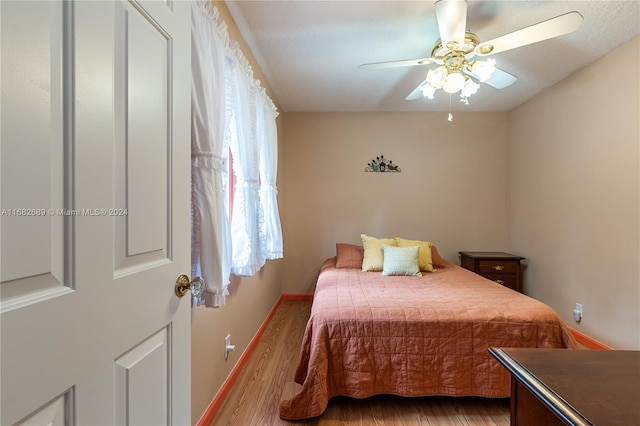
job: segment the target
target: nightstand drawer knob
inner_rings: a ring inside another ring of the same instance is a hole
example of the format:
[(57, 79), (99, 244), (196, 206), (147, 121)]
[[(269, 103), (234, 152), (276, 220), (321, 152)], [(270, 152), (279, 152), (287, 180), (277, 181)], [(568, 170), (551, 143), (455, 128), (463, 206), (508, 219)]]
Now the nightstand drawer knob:
[(500, 265), (496, 265), (492, 266), (492, 269), (496, 271), (502, 271), (504, 270), (504, 266)]
[(503, 285), (506, 283), (504, 282), (506, 281), (502, 280), (499, 279), (494, 281), (497, 283)]

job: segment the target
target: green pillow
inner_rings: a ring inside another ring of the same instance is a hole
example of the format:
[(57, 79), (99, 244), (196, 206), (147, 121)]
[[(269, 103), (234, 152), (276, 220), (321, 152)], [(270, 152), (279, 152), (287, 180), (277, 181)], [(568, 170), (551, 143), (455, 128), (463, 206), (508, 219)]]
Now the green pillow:
[(401, 247), (395, 247), (383, 244), (383, 266), (382, 275), (405, 276), (421, 276), (418, 259), (419, 247), (417, 246)]

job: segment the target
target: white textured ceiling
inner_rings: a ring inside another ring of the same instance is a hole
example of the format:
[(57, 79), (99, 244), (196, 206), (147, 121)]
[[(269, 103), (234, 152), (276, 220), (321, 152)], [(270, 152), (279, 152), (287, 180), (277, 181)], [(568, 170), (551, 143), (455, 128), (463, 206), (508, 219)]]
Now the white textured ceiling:
[[(406, 102), (405, 97), (423, 80), (430, 66), (424, 66), (371, 70), (359, 70), (358, 64), (427, 57), (439, 36), (433, 1), (236, 1), (225, 2), (238, 27), (264, 73), (282, 110), (292, 112), (445, 111), (449, 109), (449, 95), (439, 90), (434, 100), (422, 99)], [(483, 83), (468, 105), (459, 103), (457, 94), (452, 97), (452, 111), (508, 111), (601, 57), (640, 33), (640, 1), (508, 1), (468, 0), (467, 29), (485, 41), (574, 10), (583, 14), (584, 21), (578, 30), (570, 34), (494, 55), (499, 68), (519, 78), (513, 85), (500, 91)]]

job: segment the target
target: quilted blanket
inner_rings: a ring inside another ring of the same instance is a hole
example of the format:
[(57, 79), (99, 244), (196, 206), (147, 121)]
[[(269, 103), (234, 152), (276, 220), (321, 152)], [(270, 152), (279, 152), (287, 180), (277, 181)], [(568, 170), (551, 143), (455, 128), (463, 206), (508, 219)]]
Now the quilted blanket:
[(339, 395), (363, 398), (378, 394), (393, 394), (403, 396), (447, 395), (454, 396), (510, 397), (510, 375), (488, 352), (488, 347), (576, 348), (576, 341), (557, 313), (545, 304), (493, 282), (451, 263), (421, 277), (404, 277), (383, 276), (378, 272), (363, 272), (358, 269), (335, 269), (335, 258), (324, 261), (316, 286), (311, 313), (303, 339), (298, 367), (293, 379), (303, 387), (291, 399), (282, 401), (280, 407), (280, 418), (291, 420), (315, 417), (324, 412), (331, 397)]

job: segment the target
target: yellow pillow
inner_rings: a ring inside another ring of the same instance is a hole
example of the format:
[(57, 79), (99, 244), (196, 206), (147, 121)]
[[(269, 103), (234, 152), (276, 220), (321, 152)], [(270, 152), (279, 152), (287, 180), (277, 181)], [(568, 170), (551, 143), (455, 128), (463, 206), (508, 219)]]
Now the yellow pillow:
[(396, 236), (395, 239), (398, 247), (419, 246), (419, 253), (418, 258), (420, 270), (423, 271), (433, 272), (435, 270), (432, 264), (431, 242), (428, 242), (416, 240), (409, 240)]
[(380, 239), (363, 234), (361, 235), (364, 251), (364, 256), (362, 266), (362, 271), (383, 271), (383, 250), (382, 245), (385, 244), (389, 246), (397, 246), (396, 240), (392, 238)]

